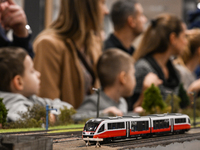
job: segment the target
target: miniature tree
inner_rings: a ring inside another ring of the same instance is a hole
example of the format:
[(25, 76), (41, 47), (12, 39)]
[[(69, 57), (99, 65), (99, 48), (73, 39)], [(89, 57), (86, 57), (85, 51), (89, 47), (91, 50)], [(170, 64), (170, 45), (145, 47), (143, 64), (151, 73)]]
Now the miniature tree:
[(158, 87), (154, 86), (154, 84), (152, 84), (150, 88), (147, 89), (144, 93), (144, 98), (142, 106), (147, 112), (152, 113), (158, 113), (159, 109), (162, 110), (166, 107), (166, 105), (162, 99), (162, 97), (160, 93), (160, 91)]
[(190, 103), (189, 98), (183, 86), (183, 84), (180, 84), (179, 89), (178, 96), (179, 96), (181, 100), (180, 103), (179, 102), (181, 108), (186, 108), (189, 104)]
[(0, 125), (1, 123), (3, 127), (6, 122), (7, 114), (8, 111), (5, 106), (3, 102), (3, 100), (4, 99), (0, 98)]

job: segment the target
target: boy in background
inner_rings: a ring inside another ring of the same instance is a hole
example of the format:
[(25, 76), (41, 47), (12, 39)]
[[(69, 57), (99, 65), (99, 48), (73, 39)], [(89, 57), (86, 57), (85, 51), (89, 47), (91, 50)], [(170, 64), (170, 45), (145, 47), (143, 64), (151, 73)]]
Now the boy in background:
[[(131, 56), (120, 50), (115, 48), (105, 51), (99, 59), (97, 66), (97, 70), (98, 76), (100, 80), (102, 91), (100, 92), (100, 96), (99, 107), (100, 113), (99, 111), (100, 116), (106, 116), (110, 114), (114, 115), (121, 116), (127, 113), (127, 109), (128, 111), (126, 100), (122, 97), (127, 97), (132, 95), (136, 84), (134, 73), (135, 73), (133, 60)], [(96, 117), (97, 112), (96, 107), (97, 109), (97, 99), (98, 95), (97, 93), (90, 96), (86, 97), (82, 104), (77, 111), (77, 113), (73, 117), (76, 121), (88, 118)]]
[(39, 90), (40, 78), (40, 73), (34, 69), (34, 66), (31, 58), (24, 49), (15, 47), (7, 47), (5, 48), (0, 48), (0, 97), (3, 98), (3, 102), (8, 110), (9, 110), (8, 113), (7, 117), (8, 121), (15, 121), (21, 117), (18, 113), (19, 112), (26, 112), (28, 109), (28, 107), (32, 107), (34, 104), (38, 104), (45, 107), (47, 104), (51, 107), (57, 108), (58, 112), (52, 111), (50, 112), (56, 115), (60, 113), (59, 109), (66, 105), (67, 109), (72, 107), (71, 105), (58, 99), (52, 100), (50, 99), (37, 97), (35, 94), (37, 94)]

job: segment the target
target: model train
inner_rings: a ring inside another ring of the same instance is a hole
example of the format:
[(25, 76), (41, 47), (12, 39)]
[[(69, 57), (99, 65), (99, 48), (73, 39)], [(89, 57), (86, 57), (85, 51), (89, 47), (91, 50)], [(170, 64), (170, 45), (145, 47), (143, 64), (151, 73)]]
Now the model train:
[(134, 137), (149, 137), (155, 134), (174, 133), (184, 133), (189, 130), (191, 126), (190, 123), (190, 119), (188, 115), (181, 114), (177, 113), (169, 114), (157, 114), (146, 116), (132, 116), (114, 117), (110, 117), (91, 119), (87, 121), (85, 125), (83, 130), (82, 135), (83, 140), (87, 142), (96, 141), (109, 141), (117, 139), (129, 138)]

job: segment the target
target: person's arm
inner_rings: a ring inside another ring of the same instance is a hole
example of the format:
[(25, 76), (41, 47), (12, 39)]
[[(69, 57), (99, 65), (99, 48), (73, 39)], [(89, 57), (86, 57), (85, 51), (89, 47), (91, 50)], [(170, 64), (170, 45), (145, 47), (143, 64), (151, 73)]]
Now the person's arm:
[[(73, 121), (80, 121), (82, 120), (96, 117), (97, 113), (97, 104), (94, 100), (90, 99), (85, 99), (81, 105), (77, 110), (77, 113), (71, 117), (75, 120)], [(101, 112), (102, 111), (98, 112), (101, 113)]]
[(13, 41), (10, 41), (7, 39), (4, 41), (7, 42), (7, 45), (21, 47), (25, 49), (29, 54), (33, 59), (33, 57), (34, 55), (31, 43), (30, 42), (31, 36), (29, 32), (31, 30), (27, 30), (26, 26), (27, 24), (27, 19), (24, 10), (19, 6), (12, 0), (7, 0), (3, 5), (0, 11), (1, 17), (1, 23), (2, 27), (6, 30), (8, 30), (12, 29), (13, 31)]
[(200, 79), (196, 79), (198, 80), (193, 81), (190, 85), (187, 90), (188, 93), (193, 92), (199, 93), (198, 92), (200, 91)]
[(159, 79), (157, 75), (151, 72), (149, 73), (148, 73), (145, 77), (143, 81), (143, 85), (142, 90), (138, 99), (134, 105), (133, 108), (134, 112), (136, 112), (136, 111), (135, 107), (136, 108), (142, 105), (142, 104), (144, 97), (144, 93), (150, 86), (151, 88), (152, 83), (153, 84), (156, 86), (160, 86), (158, 85), (162, 84), (163, 81), (160, 79)]
[(7, 103), (6, 104), (6, 108), (9, 110), (7, 115), (7, 119), (11, 121), (18, 121), (16, 120), (21, 119), (21, 115), (20, 117), (19, 113), (23, 113), (28, 111), (28, 107), (33, 105), (33, 104), (25, 99), (25, 97), (23, 98), (16, 97), (16, 98), (9, 99), (11, 100)]
[(34, 56), (33, 48), (31, 42), (30, 43), (31, 38), (31, 34), (30, 33), (27, 37), (23, 38), (18, 37), (14, 35), (13, 36), (13, 40), (14, 41), (10, 42), (10, 46), (22, 47), (23, 48), (27, 51), (31, 58), (35, 57)]

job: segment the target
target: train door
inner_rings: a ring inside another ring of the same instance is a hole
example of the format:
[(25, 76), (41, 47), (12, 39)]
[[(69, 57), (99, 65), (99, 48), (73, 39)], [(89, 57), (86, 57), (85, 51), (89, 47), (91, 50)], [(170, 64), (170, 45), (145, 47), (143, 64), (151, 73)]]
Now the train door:
[(130, 122), (128, 120), (126, 123), (126, 137), (128, 138), (130, 135)]
[(174, 128), (174, 119), (173, 118), (169, 119), (171, 120), (171, 131), (173, 134)]

